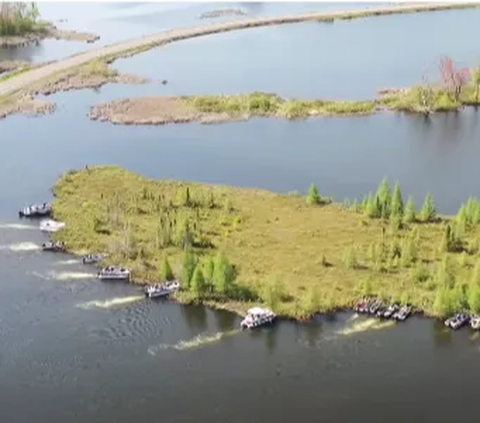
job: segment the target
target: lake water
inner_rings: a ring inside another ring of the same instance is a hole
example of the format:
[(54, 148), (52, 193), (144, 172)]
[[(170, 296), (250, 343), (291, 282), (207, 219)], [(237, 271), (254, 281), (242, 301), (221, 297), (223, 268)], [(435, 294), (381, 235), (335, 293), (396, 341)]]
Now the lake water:
[[(82, 91), (51, 96), (60, 109), (46, 118), (10, 117), (0, 122), (2, 153), (0, 157), (0, 421), (9, 423), (52, 422), (149, 422), (160, 419), (170, 422), (289, 422), (293, 420), (329, 422), (362, 421), (403, 423), (407, 421), (438, 422), (474, 418), (480, 347), (479, 338), (468, 330), (452, 333), (430, 320), (413, 319), (396, 326), (381, 326), (347, 314), (303, 324), (287, 323), (253, 333), (238, 331), (239, 318), (232, 314), (144, 299), (137, 287), (97, 282), (93, 268), (83, 266), (70, 256), (42, 254), (37, 248), (45, 239), (34, 223), (16, 219), (17, 210), (25, 204), (50, 198), (50, 188), (61, 172), (91, 164), (117, 164), (151, 177), (186, 179), (266, 188), (277, 191), (304, 190), (314, 181), (322, 193), (340, 200), (373, 191), (383, 176), (400, 180), (405, 194), (413, 194), (419, 203), (427, 190), (432, 191), (440, 211), (452, 214), (469, 195), (479, 195), (477, 158), (480, 154), (479, 113), (473, 110), (425, 119), (385, 113), (363, 118), (334, 118), (292, 122), (263, 119), (209, 126), (195, 124), (158, 127), (124, 127), (89, 121), (86, 115), (91, 105), (121, 97), (158, 93), (173, 94), (244, 92), (256, 89), (297, 97), (367, 98), (383, 86), (409, 85), (417, 79), (425, 64), (447, 53), (466, 65), (476, 61), (473, 33), (477, 30), (477, 10), (426, 15), (393, 17), (328, 25), (306, 24), (231, 33), (174, 44), (115, 64), (120, 70), (148, 75), (154, 81), (146, 86), (106, 86), (98, 92)], [(165, 25), (188, 25), (199, 14), (200, 6), (146, 5), (98, 5), (90, 29), (108, 17), (118, 25), (130, 25), (145, 33), (160, 30), (152, 8), (165, 11)], [(258, 14), (299, 12), (332, 5), (252, 4)], [(37, 57), (48, 57), (56, 49), (47, 44)], [(455, 24), (455, 35), (444, 35), (445, 29)], [(61, 18), (66, 5), (58, 5), (57, 17)], [(162, 78), (170, 80), (166, 87), (157, 82)], [(141, 18), (125, 20), (130, 14)]]

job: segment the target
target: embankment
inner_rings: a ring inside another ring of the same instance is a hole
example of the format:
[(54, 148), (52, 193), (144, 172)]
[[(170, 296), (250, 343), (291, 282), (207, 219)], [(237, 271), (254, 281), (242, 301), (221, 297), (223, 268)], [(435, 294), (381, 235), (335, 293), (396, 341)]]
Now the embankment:
[(91, 61), (101, 59), (112, 60), (116, 58), (132, 55), (159, 45), (201, 36), (230, 31), (264, 26), (297, 23), (307, 21), (329, 21), (339, 19), (352, 19), (394, 14), (414, 13), (474, 7), (478, 7), (480, 3), (452, 3), (407, 4), (395, 6), (370, 8), (351, 11), (323, 12), (315, 12), (279, 17), (247, 19), (224, 23), (216, 23), (197, 27), (171, 30), (156, 34), (149, 35), (136, 39), (122, 42), (100, 48), (100, 49), (79, 54), (41, 68), (35, 69), (0, 83), (0, 97), (10, 95), (20, 90), (26, 89), (33, 84), (57, 74), (85, 64)]

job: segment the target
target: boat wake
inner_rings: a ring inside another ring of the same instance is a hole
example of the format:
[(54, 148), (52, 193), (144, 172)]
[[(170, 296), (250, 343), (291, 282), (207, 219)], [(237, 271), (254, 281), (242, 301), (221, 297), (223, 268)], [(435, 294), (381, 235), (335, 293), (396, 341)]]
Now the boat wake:
[(395, 321), (390, 320), (388, 321), (381, 321), (377, 319), (373, 318), (369, 318), (365, 320), (359, 321), (357, 322), (358, 316), (356, 319), (355, 316), (349, 321), (353, 321), (353, 324), (347, 326), (336, 333), (336, 335), (340, 335), (347, 336), (372, 330), (378, 330), (387, 328), (391, 327), (395, 325)]
[(6, 229), (25, 230), (38, 230), (38, 228), (37, 226), (29, 225), (18, 223), (0, 223), (0, 229)]
[(27, 251), (34, 251), (39, 250), (42, 248), (38, 245), (30, 242), (20, 242), (22, 243), (18, 243), (9, 245), (2, 245), (0, 246), (0, 250), (8, 250), (16, 252)]
[(54, 279), (62, 281), (70, 280), (87, 279), (92, 279), (96, 277), (96, 274), (92, 273), (82, 272), (61, 272), (49, 271), (48, 273), (47, 271), (47, 276), (52, 279)]
[(55, 263), (57, 265), (69, 265), (78, 264), (82, 261), (79, 259), (71, 259), (67, 260), (61, 260)]
[(213, 335), (203, 335), (201, 334), (189, 340), (182, 340), (175, 344), (160, 344), (156, 346), (149, 347), (147, 351), (150, 355), (155, 356), (162, 350), (173, 349), (178, 351), (182, 351), (194, 349), (218, 342), (223, 339), (227, 337), (232, 336), (240, 332), (240, 329), (235, 329), (235, 330), (219, 332)]
[(118, 297), (111, 299), (100, 301), (102, 300), (95, 300), (83, 303), (77, 304), (76, 307), (81, 308), (87, 310), (94, 308), (109, 309), (116, 306), (128, 304), (139, 301), (146, 297), (143, 295), (131, 295), (133, 296), (122, 297)]

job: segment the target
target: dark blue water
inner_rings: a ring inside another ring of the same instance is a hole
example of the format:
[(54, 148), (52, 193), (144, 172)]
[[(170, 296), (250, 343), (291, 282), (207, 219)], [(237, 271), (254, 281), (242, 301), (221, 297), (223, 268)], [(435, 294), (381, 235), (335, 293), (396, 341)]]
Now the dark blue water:
[[(267, 188), (275, 191), (304, 190), (314, 181), (322, 193), (340, 200), (373, 191), (383, 176), (401, 180), (404, 195), (413, 194), (419, 203), (427, 190), (432, 191), (440, 211), (452, 214), (469, 195), (479, 195), (477, 158), (480, 154), (479, 113), (472, 109), (456, 114), (434, 116), (431, 120), (385, 113), (361, 118), (332, 118), (293, 122), (263, 119), (209, 126), (195, 124), (157, 127), (124, 127), (90, 121), (86, 115), (91, 105), (121, 97), (157, 93), (239, 92), (260, 89), (298, 97), (332, 96), (365, 97), (381, 86), (409, 85), (425, 64), (444, 52), (467, 64), (475, 62), (475, 12), (469, 11), (411, 17), (395, 17), (327, 25), (308, 24), (232, 33), (179, 43), (116, 64), (120, 69), (170, 81), (165, 87), (155, 81), (147, 86), (106, 86), (98, 92), (82, 91), (50, 97), (60, 106), (55, 114), (44, 118), (10, 117), (0, 122), (0, 419), (1, 423), (53, 422), (150, 422), (162, 419), (168, 422), (301, 422), (400, 422), (421, 420), (425, 423), (475, 419), (480, 343), (469, 330), (452, 333), (429, 320), (413, 319), (401, 325), (366, 331), (365, 322), (346, 314), (305, 324), (281, 323), (273, 329), (250, 333), (237, 331), (239, 319), (232, 314), (145, 300), (135, 286), (101, 283), (94, 278), (94, 269), (83, 266), (70, 256), (42, 254), (37, 248), (45, 239), (35, 224), (17, 220), (16, 211), (25, 204), (51, 198), (50, 188), (62, 172), (90, 164), (117, 164), (151, 177), (183, 179)], [(194, 17), (199, 14), (193, 6), (139, 5), (99, 5), (91, 5), (95, 23), (109, 17), (121, 27), (119, 15), (132, 16), (124, 21), (147, 32), (159, 24), (152, 7)], [(249, 7), (264, 15), (275, 7), (285, 12), (321, 6), (256, 4)], [(348, 27), (356, 40), (363, 36), (378, 44), (369, 51), (366, 44), (348, 42)], [(439, 31), (441, 19), (458, 29), (449, 40)], [(381, 40), (386, 41), (396, 31), (398, 47), (380, 50)], [(391, 72), (380, 72), (380, 53), (392, 61)], [(319, 54), (307, 56), (306, 41)], [(315, 76), (322, 69), (331, 79)], [(350, 63), (348, 73), (340, 64)], [(283, 68), (279, 65), (283, 45)], [(470, 37), (462, 35), (469, 27)]]

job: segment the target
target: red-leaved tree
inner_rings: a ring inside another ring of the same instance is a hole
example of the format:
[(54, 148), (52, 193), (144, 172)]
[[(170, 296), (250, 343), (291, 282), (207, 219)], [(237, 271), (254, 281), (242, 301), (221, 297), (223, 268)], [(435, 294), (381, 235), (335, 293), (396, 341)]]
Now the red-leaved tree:
[(450, 57), (445, 56), (440, 59), (439, 67), (441, 82), (444, 88), (447, 92), (454, 100), (458, 101), (463, 90), (468, 81), (469, 77), (469, 72), (468, 68), (457, 69), (453, 61)]

